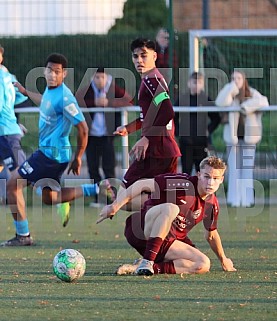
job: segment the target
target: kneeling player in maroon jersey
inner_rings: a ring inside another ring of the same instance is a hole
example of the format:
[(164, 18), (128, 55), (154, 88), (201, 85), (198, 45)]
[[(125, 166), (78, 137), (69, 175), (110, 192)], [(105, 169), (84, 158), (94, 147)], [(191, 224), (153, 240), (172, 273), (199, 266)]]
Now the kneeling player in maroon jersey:
[(112, 218), (121, 207), (145, 190), (150, 191), (151, 195), (140, 212), (135, 212), (126, 219), (125, 236), (130, 245), (136, 249), (144, 258), (133, 264), (125, 264), (118, 268), (117, 274), (126, 274), (151, 275), (161, 273), (174, 274), (207, 273), (210, 269), (210, 259), (196, 247), (188, 237), (189, 231), (197, 224), (202, 221), (204, 226), (206, 240), (218, 258), (224, 271), (235, 271), (232, 260), (226, 257), (217, 228), (219, 209), (218, 201), (215, 194), (223, 180), (226, 167), (225, 163), (219, 158), (212, 156), (202, 160), (197, 176), (190, 176), (186, 174), (161, 174), (152, 179), (147, 179), (136, 182), (119, 195), (113, 203), (104, 207), (100, 214), (97, 224), (107, 218)]

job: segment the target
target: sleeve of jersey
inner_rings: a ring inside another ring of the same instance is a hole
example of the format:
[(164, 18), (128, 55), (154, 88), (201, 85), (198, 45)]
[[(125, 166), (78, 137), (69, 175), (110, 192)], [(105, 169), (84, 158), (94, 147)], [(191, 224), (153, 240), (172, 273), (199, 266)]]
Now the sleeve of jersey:
[(141, 129), (142, 125), (142, 123), (139, 117), (138, 119), (136, 119), (127, 125), (125, 126), (128, 132), (128, 133), (132, 133), (140, 129)]
[(217, 224), (219, 212), (219, 205), (217, 200), (216, 197), (213, 203), (213, 204), (207, 202), (205, 205), (205, 210), (203, 222), (205, 229), (209, 231), (212, 231), (217, 229)]
[[(4, 100), (4, 93), (2, 84), (0, 84), (0, 112), (2, 112), (3, 107), (3, 103), (2, 103)], [(1, 82), (1, 77), (0, 80)]]
[(172, 120), (174, 116), (174, 112), (173, 108), (168, 92), (161, 86), (157, 84), (157, 88), (154, 93), (150, 87), (149, 92), (153, 97), (145, 118), (144, 123), (142, 134), (144, 136), (159, 136), (163, 132), (166, 125)]
[(84, 116), (78, 105), (76, 100), (74, 99), (70, 100), (72, 101), (66, 101), (69, 103), (64, 105), (64, 113), (65, 117), (69, 119), (70, 122), (74, 125), (76, 125), (81, 122), (85, 120)]

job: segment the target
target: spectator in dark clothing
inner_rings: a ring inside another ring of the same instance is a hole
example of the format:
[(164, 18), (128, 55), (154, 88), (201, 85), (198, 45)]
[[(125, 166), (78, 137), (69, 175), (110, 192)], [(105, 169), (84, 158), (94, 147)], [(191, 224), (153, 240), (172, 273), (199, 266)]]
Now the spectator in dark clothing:
[(172, 64), (171, 66), (170, 59), (170, 51), (169, 47), (170, 37), (169, 32), (168, 30), (164, 28), (160, 28), (157, 33), (156, 38), (156, 51), (157, 53), (156, 66), (162, 74), (168, 84), (173, 80), (174, 86), (177, 80), (178, 62), (177, 56), (175, 50), (173, 50), (173, 59)]
[[(193, 165), (195, 165), (195, 170), (199, 172), (199, 165), (202, 159), (208, 156), (208, 148), (209, 142), (212, 132), (216, 129), (220, 122), (220, 115), (216, 112), (198, 112), (183, 113), (176, 112), (175, 115), (176, 135), (179, 139), (179, 144), (182, 155), (181, 157), (182, 171), (186, 173), (191, 173), (193, 169)], [(197, 72), (193, 72), (190, 76), (188, 82), (188, 89), (185, 93), (180, 94), (174, 106), (188, 106), (192, 107), (203, 106), (212, 106), (214, 105), (204, 91), (204, 74)]]

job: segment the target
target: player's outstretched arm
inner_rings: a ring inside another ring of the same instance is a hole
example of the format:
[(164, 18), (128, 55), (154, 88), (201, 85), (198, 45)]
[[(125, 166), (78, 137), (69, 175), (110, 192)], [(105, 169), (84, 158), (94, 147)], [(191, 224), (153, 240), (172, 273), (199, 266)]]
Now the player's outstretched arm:
[(80, 175), (81, 168), (82, 162), (82, 157), (85, 151), (87, 145), (88, 137), (88, 129), (87, 125), (85, 121), (82, 121), (75, 126), (77, 129), (77, 147), (73, 161), (69, 164), (68, 175), (71, 171), (75, 175)]
[(97, 224), (108, 218), (112, 219), (115, 214), (126, 204), (132, 200), (134, 198), (138, 196), (143, 192), (154, 192), (155, 188), (155, 180), (153, 179), (144, 179), (136, 182), (130, 186), (126, 189), (120, 189), (120, 191), (117, 195), (117, 197), (115, 201), (111, 204), (110, 205), (106, 205), (101, 211), (99, 215), (99, 219), (97, 220)]
[(231, 259), (226, 257), (222, 244), (220, 236), (217, 230), (209, 231), (205, 230), (205, 237), (214, 253), (216, 254), (221, 263), (222, 269), (225, 271), (236, 271), (236, 268), (235, 268)]
[(28, 91), (27, 89), (18, 82), (14, 82), (13, 85), (17, 88), (19, 92), (25, 96), (29, 97), (38, 107), (40, 105), (42, 96), (41, 94)]

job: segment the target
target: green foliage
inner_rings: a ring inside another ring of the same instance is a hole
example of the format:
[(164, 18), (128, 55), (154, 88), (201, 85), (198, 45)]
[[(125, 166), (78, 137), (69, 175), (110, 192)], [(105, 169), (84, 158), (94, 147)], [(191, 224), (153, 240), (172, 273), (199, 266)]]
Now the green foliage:
[(169, 11), (164, 0), (157, 0), (153, 1), (145, 0), (127, 0), (124, 5), (123, 13), (123, 17), (120, 19), (116, 19), (116, 21), (109, 31), (109, 33), (120, 33), (124, 32), (133, 33), (131, 32), (142, 33), (152, 31), (156, 32), (158, 28), (162, 27), (167, 26), (168, 20)]
[[(135, 70), (132, 63), (130, 49), (130, 43), (138, 36), (137, 32), (134, 33), (117, 33), (109, 35), (75, 35), (71, 36), (63, 35), (54, 37), (48, 36), (39, 37), (4, 38), (0, 38), (0, 43), (4, 46), (5, 50), (4, 63), (11, 73), (15, 74), (20, 82), (23, 84), (28, 80), (35, 89), (36, 84), (40, 91), (43, 91), (45, 84), (42, 73), (40, 79), (35, 83), (34, 77), (29, 77), (34, 68), (43, 67), (47, 56), (53, 52), (59, 52), (65, 55), (68, 59), (69, 67), (74, 69), (73, 89), (74, 93), (78, 88), (88, 68), (96, 68), (100, 66), (111, 68), (125, 68), (136, 74)], [(175, 45), (179, 58), (179, 67), (188, 67), (188, 40), (187, 33), (183, 33), (178, 36), (178, 42), (176, 41)], [(143, 34), (144, 37), (155, 38), (155, 32), (148, 28)]]

